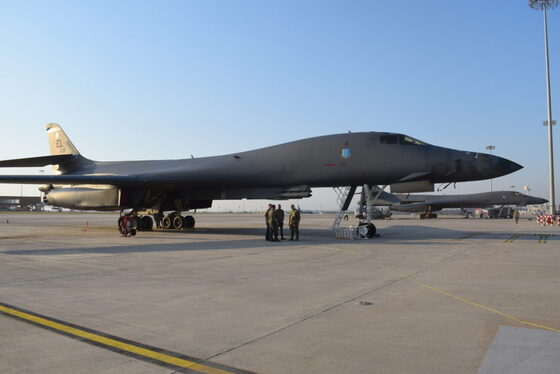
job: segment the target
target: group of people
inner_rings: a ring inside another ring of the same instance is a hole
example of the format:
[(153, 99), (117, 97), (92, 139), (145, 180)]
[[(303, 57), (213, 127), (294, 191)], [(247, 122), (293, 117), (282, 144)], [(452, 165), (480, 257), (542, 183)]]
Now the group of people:
[[(268, 209), (265, 214), (266, 230), (266, 241), (276, 241), (285, 240), (283, 232), (283, 226), (285, 214), (279, 203), (277, 209), (274, 204), (269, 204)], [(292, 203), (288, 218), (288, 222), (290, 230), (290, 240), (299, 240), (300, 212)]]

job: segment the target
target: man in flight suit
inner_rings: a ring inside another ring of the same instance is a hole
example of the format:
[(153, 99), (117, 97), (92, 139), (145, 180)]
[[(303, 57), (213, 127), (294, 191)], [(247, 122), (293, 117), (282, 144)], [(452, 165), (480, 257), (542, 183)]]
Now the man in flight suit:
[(289, 216), (289, 223), (290, 231), (291, 235), (290, 240), (293, 240), (295, 234), (295, 241), (299, 240), (299, 230), (300, 216), (300, 212), (292, 203), (291, 208), (291, 210)]
[(271, 205), (271, 210), (270, 208), (267, 212), (267, 221), (270, 228), (270, 236), (269, 236), (271, 241), (279, 241), (278, 238), (278, 227), (276, 219), (276, 212), (275, 205)]
[(278, 226), (279, 233), (281, 238), (281, 240), (285, 240), (284, 236), (283, 235), (283, 223), (285, 215), (284, 211), (281, 209), (281, 205), (279, 203), (278, 208), (275, 212), (276, 221)]
[(269, 223), (269, 212), (270, 212), (272, 208), (272, 204), (268, 204), (268, 209), (265, 213), (264, 218), (265, 218), (266, 230), (266, 236), (265, 234), (266, 241), (270, 241), (272, 240), (271, 236), (271, 227)]

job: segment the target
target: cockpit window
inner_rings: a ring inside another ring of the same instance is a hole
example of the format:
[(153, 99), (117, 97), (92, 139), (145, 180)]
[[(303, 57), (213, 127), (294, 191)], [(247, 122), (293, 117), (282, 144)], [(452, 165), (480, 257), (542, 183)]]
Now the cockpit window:
[(421, 141), (405, 135), (399, 134), (393, 134), (389, 135), (384, 135), (379, 138), (380, 143), (383, 144), (391, 144), (412, 145), (424, 146), (428, 144)]
[(397, 135), (384, 135), (380, 137), (380, 143), (383, 144), (396, 144), (398, 143), (398, 139)]
[(517, 196), (521, 196), (521, 193), (517, 192), (514, 192), (514, 195)]
[(490, 155), (482, 153), (477, 153), (475, 157), (475, 158), (480, 159), (488, 159)]
[(405, 135), (400, 135), (399, 138), (399, 143), (403, 145), (415, 145), (424, 146), (427, 144), (421, 141)]

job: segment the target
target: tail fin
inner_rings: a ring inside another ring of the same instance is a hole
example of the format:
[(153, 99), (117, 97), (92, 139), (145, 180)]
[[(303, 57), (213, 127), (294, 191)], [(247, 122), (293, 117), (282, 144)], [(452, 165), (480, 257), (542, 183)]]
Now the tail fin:
[(76, 148), (68, 138), (58, 124), (48, 124), (47, 129), (51, 155), (49, 156), (44, 156), (0, 161), (0, 168), (5, 167), (42, 167), (48, 165), (52, 165), (54, 174), (63, 174), (82, 171), (95, 165), (95, 161), (90, 160), (80, 155)]
[(92, 161), (80, 155), (77, 149), (62, 129), (58, 124), (51, 123), (46, 126), (51, 155), (60, 157), (65, 156), (71, 157), (69, 160), (63, 160), (57, 164), (53, 164), (52, 169), (54, 174), (64, 174), (74, 172), (78, 170), (82, 170), (89, 166), (92, 162)]
[(46, 126), (51, 155), (64, 155), (68, 154), (73, 155), (78, 155), (80, 154), (62, 129), (58, 124), (51, 123)]

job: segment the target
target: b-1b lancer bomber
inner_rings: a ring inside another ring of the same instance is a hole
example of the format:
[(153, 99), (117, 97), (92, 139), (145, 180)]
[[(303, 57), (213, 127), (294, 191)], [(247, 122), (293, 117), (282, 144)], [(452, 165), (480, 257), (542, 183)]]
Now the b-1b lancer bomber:
[(481, 180), (505, 175), (523, 168), (516, 163), (493, 155), (474, 152), (468, 152), (431, 145), (402, 134), (379, 132), (348, 133), (315, 137), (249, 151), (219, 156), (187, 159), (139, 161), (94, 161), (82, 156), (58, 124), (47, 124), (47, 131), (51, 154), (46, 156), (0, 161), (0, 167), (38, 167), (52, 165), (59, 175), (0, 175), (0, 183), (14, 183), (41, 184), (45, 202), (58, 207), (85, 210), (112, 210), (133, 209), (139, 213), (141, 229), (152, 229), (153, 221), (150, 215), (168, 213), (163, 220), (163, 228), (195, 227), (193, 216), (182, 217), (183, 212), (211, 207), (213, 200), (230, 199), (290, 199), (311, 197), (312, 188), (369, 185), (391, 185), (392, 192), (418, 192), (433, 191), (434, 184)]
[(382, 191), (375, 205), (382, 206), (389, 206), (391, 210), (405, 212), (415, 212), (427, 216), (431, 213), (447, 208), (486, 208), (490, 207), (511, 205), (520, 206), (546, 204), (548, 200), (523, 194), (516, 191), (496, 191), (471, 194), (443, 195), (430, 195), (412, 194), (392, 195)]

